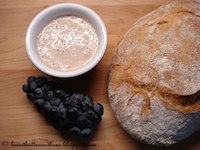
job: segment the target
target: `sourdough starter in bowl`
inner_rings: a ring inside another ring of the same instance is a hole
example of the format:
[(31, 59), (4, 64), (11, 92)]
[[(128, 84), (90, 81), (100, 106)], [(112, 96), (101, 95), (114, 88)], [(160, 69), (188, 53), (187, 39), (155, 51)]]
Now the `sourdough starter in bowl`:
[(51, 68), (55, 70), (61, 71), (65, 71), (72, 70), (79, 68), (85, 65), (91, 60), (98, 48), (98, 43), (99, 43), (97, 34), (95, 30), (92, 25), (85, 20), (81, 18), (74, 16), (64, 16), (54, 20), (47, 25), (38, 36), (37, 39), (37, 49), (40, 57), (44, 64)]

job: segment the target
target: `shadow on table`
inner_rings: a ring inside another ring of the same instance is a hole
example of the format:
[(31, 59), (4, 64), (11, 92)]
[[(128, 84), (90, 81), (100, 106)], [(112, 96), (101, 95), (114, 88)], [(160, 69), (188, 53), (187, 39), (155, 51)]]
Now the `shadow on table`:
[(191, 150), (189, 149), (196, 150), (200, 150), (200, 131), (193, 134), (193, 135), (178, 143), (173, 145), (164, 147), (160, 146), (154, 146), (146, 144), (142, 144), (138, 142), (136, 143), (138, 143), (138, 147), (142, 150)]
[(86, 93), (91, 84), (94, 82), (94, 77), (95, 71), (93, 68), (92, 70), (80, 76), (75, 77), (71, 78), (55, 78), (53, 79), (57, 84), (58, 85), (62, 88), (63, 88), (68, 91), (75, 92), (79, 92)]

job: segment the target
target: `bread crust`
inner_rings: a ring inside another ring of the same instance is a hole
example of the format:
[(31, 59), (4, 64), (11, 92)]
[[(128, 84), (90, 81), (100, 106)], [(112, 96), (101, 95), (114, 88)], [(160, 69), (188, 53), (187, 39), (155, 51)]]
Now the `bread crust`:
[(110, 68), (108, 92), (110, 103), (118, 120), (126, 131), (132, 136), (146, 143), (158, 145), (171, 145), (187, 137), (200, 128), (200, 41), (200, 2), (193, 0), (178, 0), (157, 9), (141, 18), (132, 26), (119, 43)]

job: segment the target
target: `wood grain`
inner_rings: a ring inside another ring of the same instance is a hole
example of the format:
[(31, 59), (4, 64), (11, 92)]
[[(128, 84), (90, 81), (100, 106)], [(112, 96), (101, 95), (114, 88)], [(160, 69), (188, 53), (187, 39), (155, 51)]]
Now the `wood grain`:
[(26, 82), (26, 78), (31, 75), (42, 75), (47, 76), (35, 68), (27, 57), (25, 49), (25, 34), (28, 26), (33, 17), (42, 10), (47, 7), (54, 4), (64, 2), (73, 2), (83, 4), (91, 8), (98, 13), (105, 23), (108, 31), (109, 42), (107, 50), (101, 62), (90, 72), (82, 76), (72, 79), (61, 79), (49, 77), (48, 78), (55, 81), (60, 85), (66, 89), (77, 90), (93, 97), (96, 102), (101, 102), (105, 108), (105, 113), (102, 121), (94, 137), (91, 141), (91, 144), (96, 144), (96, 146), (86, 147), (78, 147), (78, 149), (93, 149), (97, 150), (106, 149), (126, 150), (159, 149), (181, 149), (196, 150), (200, 149), (200, 142), (199, 144), (200, 133), (197, 133), (184, 141), (174, 146), (165, 148), (159, 147), (155, 147), (138, 143), (122, 130), (115, 118), (109, 104), (107, 96), (107, 83), (109, 66), (116, 46), (119, 40), (136, 20), (161, 5), (169, 2), (171, 0), (85, 0), (72, 0), (74, 1), (62, 0), (10, 0), (1, 0), (0, 3), (0, 82), (0, 150), (31, 149), (56, 149), (60, 150), (65, 149), (75, 149), (75, 147), (66, 147), (62, 146), (48, 147), (23, 147), (3, 146), (2, 144), (13, 141), (20, 143), (27, 141), (29, 143), (34, 142), (38, 144), (47, 143), (51, 141), (55, 144), (60, 144), (65, 140), (71, 143), (76, 143), (78, 142), (70, 137), (64, 139), (53, 127), (48, 124), (27, 99), (21, 88), (22, 84)]

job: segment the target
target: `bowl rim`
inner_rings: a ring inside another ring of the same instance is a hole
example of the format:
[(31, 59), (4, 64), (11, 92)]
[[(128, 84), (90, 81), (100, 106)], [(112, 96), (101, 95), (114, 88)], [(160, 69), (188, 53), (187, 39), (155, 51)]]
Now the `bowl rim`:
[[(41, 71), (51, 76), (62, 78), (69, 78), (78, 76), (84, 74), (92, 69), (99, 63), (103, 56), (105, 52), (107, 47), (108, 39), (107, 31), (106, 27), (104, 23), (97, 13), (95, 12), (91, 9), (83, 5), (75, 3), (59, 3), (46, 8), (41, 11), (34, 17), (29, 25), (27, 30), (26, 35), (25, 45), (27, 54), (33, 65)], [(98, 49), (98, 54), (96, 58), (92, 61), (89, 62), (84, 66), (80, 68), (74, 70), (64, 71), (58, 71), (51, 68), (42, 64), (46, 67), (44, 67), (37, 62), (34, 57), (37, 57), (32, 55), (31, 51), (34, 50), (30, 45), (31, 41), (31, 34), (34, 27), (37, 23), (38, 21), (42, 19), (44, 15), (56, 9), (60, 9), (64, 7), (66, 7), (66, 9), (73, 8), (76, 10), (80, 9), (83, 11), (87, 11), (89, 16), (95, 20), (97, 20), (97, 22), (100, 26), (102, 34), (102, 43), (101, 48)]]

